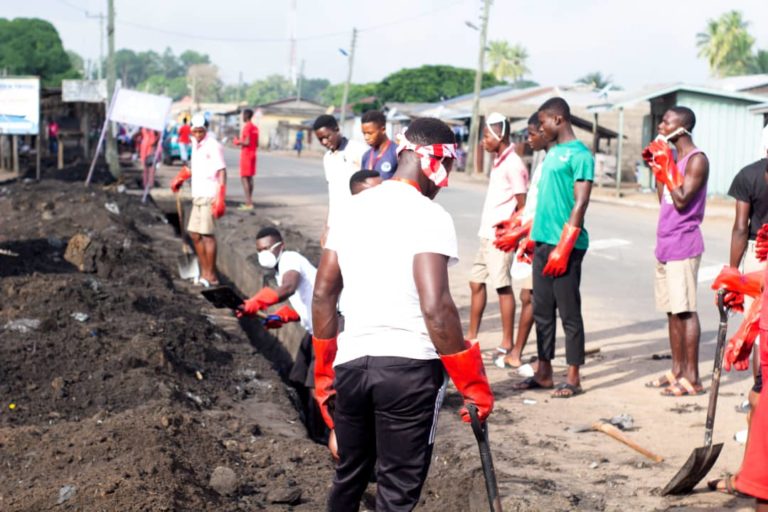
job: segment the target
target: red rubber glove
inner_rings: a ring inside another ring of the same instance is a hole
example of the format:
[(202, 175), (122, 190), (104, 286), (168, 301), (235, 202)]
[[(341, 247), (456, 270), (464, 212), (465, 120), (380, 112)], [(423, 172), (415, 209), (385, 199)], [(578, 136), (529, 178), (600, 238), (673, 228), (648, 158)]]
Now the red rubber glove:
[(755, 251), (757, 259), (762, 262), (766, 261), (768, 258), (768, 224), (763, 224), (757, 233)]
[(279, 302), (279, 298), (277, 292), (270, 288), (264, 287), (251, 298), (245, 301), (241, 307), (242, 314), (249, 315), (254, 315), (260, 311), (265, 310), (269, 307)]
[(531, 229), (533, 220), (529, 219), (526, 223), (517, 227), (511, 229), (495, 239), (494, 246), (501, 251), (508, 252), (512, 251), (516, 249), (521, 239), (529, 234)]
[(750, 357), (755, 340), (759, 334), (760, 312), (762, 305), (762, 295), (753, 302), (742, 323), (735, 334), (729, 341), (725, 350), (723, 362), (723, 367), (725, 371), (730, 371), (732, 367), (739, 371), (746, 371), (749, 367)]
[(212, 204), (212, 214), (215, 219), (221, 218), (224, 214), (226, 209), (225, 196), (226, 198), (226, 185), (222, 184), (219, 187), (217, 196), (214, 200)]
[(239, 146), (241, 141), (240, 140), (238, 136), (234, 136), (233, 140), (232, 141), (235, 146)]
[(321, 413), (326, 424), (330, 429), (334, 429), (333, 412), (336, 393), (333, 384), (335, 373), (333, 366), (337, 350), (337, 338), (321, 339), (313, 337), (312, 341), (315, 354), (315, 365), (314, 369), (315, 385), (315, 398), (319, 406)]
[(285, 323), (296, 322), (300, 320), (300, 317), (296, 311), (292, 308), (290, 306), (284, 305), (273, 313), (268, 316), (264, 324), (267, 329), (280, 329)]
[(652, 169), (657, 180), (671, 190), (679, 188), (683, 183), (683, 178), (676, 165), (672, 151), (668, 144), (659, 140), (654, 140), (647, 146), (643, 152), (643, 157)]
[(743, 275), (734, 267), (724, 266), (720, 273), (713, 282), (712, 287), (713, 290), (725, 289), (727, 292), (724, 297), (724, 302), (727, 307), (735, 311), (743, 311), (744, 299), (745, 295), (755, 298), (759, 296), (762, 292), (763, 279), (764, 271), (758, 271)]
[(550, 252), (547, 263), (544, 268), (542, 274), (556, 277), (564, 274), (567, 270), (569, 258), (581, 231), (582, 230), (569, 224), (565, 224), (559, 241), (556, 247)]
[(175, 193), (179, 192), (185, 181), (191, 178), (191, 172), (187, 166), (183, 166), (179, 172), (171, 181), (170, 186), (171, 190)]
[(521, 225), (521, 218), (522, 208), (512, 213), (509, 219), (500, 222), (493, 226), (495, 230), (495, 238), (498, 238), (503, 235), (511, 229), (517, 227)]
[(535, 248), (535, 243), (531, 238), (525, 238), (520, 241), (517, 252), (517, 261), (525, 263), (532, 264), (534, 250)]
[[(480, 421), (485, 421), (493, 409), (494, 399), (485, 371), (478, 343), (475, 343), (465, 350), (454, 354), (439, 356), (445, 368), (465, 402), (474, 404), (477, 408)], [(460, 412), (463, 421), (469, 423), (470, 419), (467, 409), (463, 407)]]

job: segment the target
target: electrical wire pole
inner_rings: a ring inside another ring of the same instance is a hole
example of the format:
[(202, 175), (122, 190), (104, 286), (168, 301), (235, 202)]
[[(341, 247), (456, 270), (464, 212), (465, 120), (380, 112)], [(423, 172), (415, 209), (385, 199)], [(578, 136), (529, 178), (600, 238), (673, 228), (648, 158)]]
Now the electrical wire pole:
[[(492, 0), (484, 0), (483, 13), (481, 18), (480, 41), (474, 88), (474, 95), (468, 143), (468, 148), (466, 164), (466, 173), (475, 173), (475, 159), (478, 137), (479, 139), (479, 106), (484, 64), (484, 59), (487, 35), (487, 29), (490, 7)], [(482, 168), (476, 171), (482, 173)]]
[[(115, 20), (114, 0), (107, 0), (108, 6), (107, 33), (108, 48), (107, 67), (107, 80), (108, 100), (105, 114), (107, 116), (109, 107), (113, 102), (113, 96), (115, 92), (116, 80), (115, 46), (114, 42)], [(121, 172), (118, 160), (116, 140), (112, 128), (112, 123), (108, 122), (109, 128), (106, 144), (106, 159), (111, 174), (116, 178), (120, 176)]]
[(353, 28), (350, 50), (348, 57), (348, 73), (343, 92), (340, 116), (340, 123), (342, 135), (345, 121), (347, 104), (353, 69), (357, 32), (357, 28)]

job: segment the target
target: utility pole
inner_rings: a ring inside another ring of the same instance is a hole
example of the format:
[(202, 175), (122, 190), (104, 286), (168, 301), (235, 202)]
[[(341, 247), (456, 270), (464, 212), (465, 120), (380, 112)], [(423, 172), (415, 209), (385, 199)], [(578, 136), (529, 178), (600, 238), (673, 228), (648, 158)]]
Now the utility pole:
[(86, 12), (86, 17), (92, 19), (99, 18), (99, 64), (97, 70), (98, 74), (98, 78), (100, 81), (103, 77), (104, 49), (104, 25), (105, 17), (103, 13), (92, 15)]
[(289, 19), (290, 49), (289, 47), (289, 78), (293, 86), (297, 86), (297, 81), (296, 56), (297, 56), (296, 45), (297, 45), (296, 38), (297, 8), (297, 0), (291, 0)]
[(345, 120), (347, 104), (353, 69), (355, 51), (357, 34), (357, 29), (353, 27), (352, 37), (348, 59), (348, 73), (343, 92), (340, 116), (340, 124), (342, 128), (342, 134)]
[(301, 61), (300, 70), (297, 81), (297, 86), (296, 103), (299, 103), (301, 99), (303, 79), (304, 74), (305, 62), (304, 58)]
[[(466, 173), (474, 173), (476, 150), (479, 131), (479, 111), (480, 95), (482, 87), (482, 80), (484, 64), (484, 59), (487, 35), (487, 29), (491, 0), (484, 0), (483, 13), (481, 18), (480, 41), (474, 88), (474, 95), (470, 128), (466, 166)], [(477, 170), (482, 173), (482, 168)]]
[[(107, 71), (107, 80), (108, 100), (105, 115), (108, 115), (109, 106), (113, 104), (113, 95), (115, 94), (116, 78), (115, 45), (114, 41), (115, 19), (114, 0), (107, 0), (108, 6), (107, 36), (108, 44)], [(112, 123), (108, 122), (109, 128), (106, 147), (106, 158), (110, 172), (116, 178), (120, 176), (121, 172), (118, 160), (116, 140), (112, 128)]]

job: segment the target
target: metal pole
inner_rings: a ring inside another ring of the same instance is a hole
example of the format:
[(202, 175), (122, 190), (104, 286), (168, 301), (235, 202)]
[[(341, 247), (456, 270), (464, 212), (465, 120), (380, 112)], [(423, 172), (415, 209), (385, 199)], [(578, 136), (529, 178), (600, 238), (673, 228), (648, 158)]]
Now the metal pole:
[[(481, 25), (477, 67), (475, 76), (474, 95), (471, 118), (466, 167), (467, 172), (475, 172), (475, 159), (476, 149), (479, 131), (479, 111), (480, 95), (482, 87), (482, 80), (484, 64), (484, 59), (487, 35), (487, 27), (489, 16), (491, 0), (484, 0), (483, 13), (481, 21)], [(477, 169), (478, 172), (482, 173), (482, 169)]]
[[(108, 0), (108, 20), (107, 27), (108, 49), (107, 76), (107, 86), (110, 105), (112, 104), (112, 99), (115, 92), (116, 76), (115, 47), (114, 35), (115, 29), (115, 17), (114, 0)], [(121, 173), (118, 160), (116, 140), (112, 128), (112, 124), (107, 121), (109, 130), (109, 135), (106, 140), (106, 157), (110, 172), (115, 178), (119, 177)]]
[(341, 130), (343, 135), (349, 90), (352, 76), (355, 50), (357, 33), (357, 29), (353, 28), (349, 57), (348, 55), (348, 73), (343, 93), (341, 106), (340, 119)]
[(296, 103), (299, 103), (301, 99), (302, 86), (304, 71), (305, 61), (306, 60), (302, 59), (300, 67), (300, 71), (297, 80), (297, 88)]
[(618, 137), (617, 154), (616, 177), (616, 196), (621, 198), (622, 164), (623, 134), (624, 130), (624, 107), (619, 107), (619, 120)]
[(12, 135), (12, 163), (13, 171), (16, 173), (17, 177), (20, 177), (19, 155), (18, 152), (18, 135)]

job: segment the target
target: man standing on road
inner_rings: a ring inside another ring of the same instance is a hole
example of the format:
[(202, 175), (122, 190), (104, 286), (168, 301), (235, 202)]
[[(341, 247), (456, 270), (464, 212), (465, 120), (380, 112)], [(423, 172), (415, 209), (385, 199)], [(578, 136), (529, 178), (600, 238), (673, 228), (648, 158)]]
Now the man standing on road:
[(325, 229), (321, 239), (321, 244), (324, 244), (328, 231), (334, 220), (336, 210), (341, 209), (351, 196), (349, 185), (349, 178), (361, 168), (362, 156), (367, 149), (362, 143), (348, 139), (341, 134), (337, 121), (332, 115), (321, 115), (314, 122), (313, 129), (319, 141), (327, 150), (323, 158), (325, 177), (328, 184), (328, 199), (329, 203)]
[(502, 337), (497, 356), (494, 361), (502, 360), (511, 351), (513, 343), (515, 312), (515, 302), (510, 272), (515, 251), (505, 252), (495, 247), (493, 243), (495, 236), (494, 226), (507, 220), (511, 215), (524, 207), (528, 185), (528, 171), (521, 159), (515, 152), (515, 145), (510, 143), (510, 134), (509, 123), (505, 116), (495, 112), (488, 115), (484, 129), (482, 142), (485, 150), (495, 155), (491, 171), (478, 234), (481, 242), (470, 272), (471, 303), (469, 327), (467, 337), (471, 340), (476, 340), (487, 301), (486, 281), (490, 283), (498, 295), (502, 327)]
[(240, 159), (240, 175), (243, 187), (245, 199), (245, 203), (237, 208), (240, 210), (253, 210), (252, 198), (253, 186), (253, 178), (256, 174), (259, 131), (257, 126), (252, 122), (253, 110), (249, 109), (244, 109), (242, 114), (243, 124), (240, 138), (235, 137), (233, 141), (236, 146), (240, 146), (241, 150)]
[(362, 157), (362, 168), (371, 171), (377, 171), (383, 180), (387, 180), (393, 176), (397, 167), (397, 157), (396, 146), (388, 137), (386, 131), (386, 118), (384, 114), (377, 110), (373, 110), (364, 113), (361, 120), (361, 129), (366, 143), (371, 147)]
[[(449, 127), (437, 119), (419, 118), (410, 125), (398, 146), (399, 166), (393, 178), (350, 199), (332, 227), (322, 255), (314, 290), (313, 311), (316, 395), (328, 427), (335, 428), (339, 460), (327, 506), (330, 511), (357, 511), (374, 465), (377, 479), (376, 510), (411, 510), (416, 506), (430, 463), (437, 417), (445, 389), (444, 372), (448, 373), (467, 404), (474, 404), (483, 422), (493, 407), (493, 397), (485, 373), (478, 345), (466, 346), (458, 312), (449, 292), (448, 265), (457, 262), (457, 241), (452, 219), (442, 207), (431, 201), (446, 184), (455, 158), (455, 136)], [(344, 333), (339, 334), (335, 305), (343, 288), (348, 303)], [(384, 261), (388, 264), (371, 269), (372, 261)], [(468, 421), (466, 409), (461, 414)]]
[(208, 134), (203, 114), (196, 114), (192, 119), (191, 131), (193, 138), (191, 161), (191, 170), (184, 166), (171, 183), (171, 190), (177, 194), (186, 180), (192, 178), (192, 208), (189, 219), (187, 229), (193, 242), (200, 265), (201, 273), (199, 283), (206, 287), (219, 285), (216, 269), (216, 242), (214, 234), (214, 220), (224, 215), (226, 206), (225, 202), (226, 190), (226, 167), (221, 144)]
[(585, 339), (580, 297), (581, 264), (588, 247), (588, 235), (583, 223), (589, 202), (594, 174), (594, 160), (588, 148), (576, 138), (571, 123), (570, 107), (564, 99), (556, 97), (546, 101), (538, 111), (543, 137), (551, 146), (542, 164), (535, 218), (529, 237), (535, 242), (532, 270), (534, 296), (533, 312), (537, 335), (538, 365), (534, 376), (514, 387), (520, 389), (552, 388), (554, 384), (551, 360), (555, 357), (556, 311), (559, 312), (565, 334), (566, 356), (568, 371), (566, 382), (560, 383), (552, 394), (552, 398), (570, 398), (583, 392), (580, 383), (580, 367), (585, 361)]
[[(704, 246), (700, 225), (704, 217), (709, 166), (707, 156), (694, 145), (691, 134), (696, 122), (694, 112), (687, 107), (675, 106), (666, 111), (658, 128), (661, 139), (654, 140), (642, 154), (651, 167), (657, 179), (659, 199), (661, 205), (657, 230), (655, 285), (656, 310), (667, 313), (673, 369), (665, 375), (647, 384), (647, 386), (663, 388), (662, 395), (677, 397), (704, 393), (698, 374), (700, 331), (700, 325), (696, 309), (697, 277)], [(673, 154), (670, 143), (677, 149), (677, 159)]]
[(185, 116), (179, 129), (177, 135), (177, 137), (182, 165), (187, 165), (189, 159), (189, 155), (191, 140), (191, 129), (189, 125), (189, 119)]

